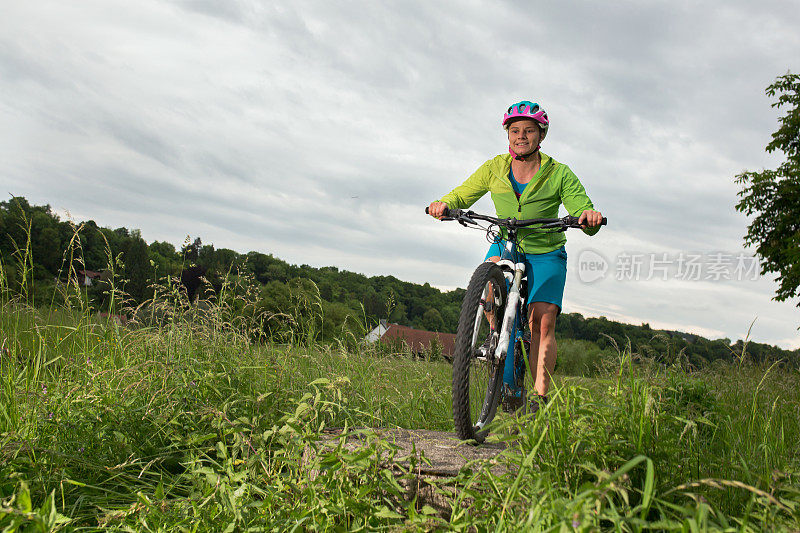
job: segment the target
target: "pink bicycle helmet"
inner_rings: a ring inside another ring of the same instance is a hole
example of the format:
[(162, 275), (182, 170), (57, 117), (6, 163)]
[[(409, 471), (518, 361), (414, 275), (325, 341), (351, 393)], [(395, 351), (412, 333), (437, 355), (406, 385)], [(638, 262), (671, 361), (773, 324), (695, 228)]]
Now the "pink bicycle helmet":
[(515, 119), (531, 119), (538, 122), (541, 132), (541, 141), (546, 137), (549, 125), (549, 120), (546, 112), (536, 103), (528, 101), (521, 101), (510, 106), (504, 116), (502, 124), (504, 129), (508, 129), (508, 124)]

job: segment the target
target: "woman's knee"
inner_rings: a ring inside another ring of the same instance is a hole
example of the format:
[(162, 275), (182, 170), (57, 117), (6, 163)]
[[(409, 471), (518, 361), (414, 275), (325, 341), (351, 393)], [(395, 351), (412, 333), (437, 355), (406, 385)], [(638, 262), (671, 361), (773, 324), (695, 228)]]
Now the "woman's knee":
[(536, 302), (531, 313), (530, 322), (531, 332), (543, 336), (550, 336), (554, 333), (556, 320), (558, 309), (557, 305), (544, 302)]

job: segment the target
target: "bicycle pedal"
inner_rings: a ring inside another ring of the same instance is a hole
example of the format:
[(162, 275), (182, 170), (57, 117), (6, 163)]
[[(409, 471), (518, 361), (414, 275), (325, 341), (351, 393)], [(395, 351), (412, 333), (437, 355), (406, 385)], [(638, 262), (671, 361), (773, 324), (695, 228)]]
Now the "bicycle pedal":
[(525, 403), (525, 397), (521, 395), (517, 396), (512, 394), (504, 394), (502, 401), (502, 408), (504, 412), (510, 413), (514, 413), (518, 411), (524, 407)]
[(485, 363), (490, 364), (496, 364), (498, 360), (497, 356), (489, 354), (484, 354), (480, 352), (474, 357), (476, 360)]

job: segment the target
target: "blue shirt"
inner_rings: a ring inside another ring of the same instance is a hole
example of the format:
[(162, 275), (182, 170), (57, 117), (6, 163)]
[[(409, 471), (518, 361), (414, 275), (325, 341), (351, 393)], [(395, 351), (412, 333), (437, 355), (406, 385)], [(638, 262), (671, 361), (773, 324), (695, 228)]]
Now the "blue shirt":
[(519, 183), (516, 179), (513, 174), (513, 169), (509, 168), (509, 180), (516, 195), (518, 199), (520, 198), (527, 184), (527, 183), (523, 184)]

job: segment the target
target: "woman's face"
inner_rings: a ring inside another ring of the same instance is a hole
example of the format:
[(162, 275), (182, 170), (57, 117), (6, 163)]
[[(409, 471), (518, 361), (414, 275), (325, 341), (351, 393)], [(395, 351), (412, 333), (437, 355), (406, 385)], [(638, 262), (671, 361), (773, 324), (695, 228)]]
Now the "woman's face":
[(530, 153), (538, 147), (541, 139), (541, 132), (537, 122), (531, 119), (517, 120), (510, 124), (508, 130), (509, 147), (518, 155), (526, 155)]

